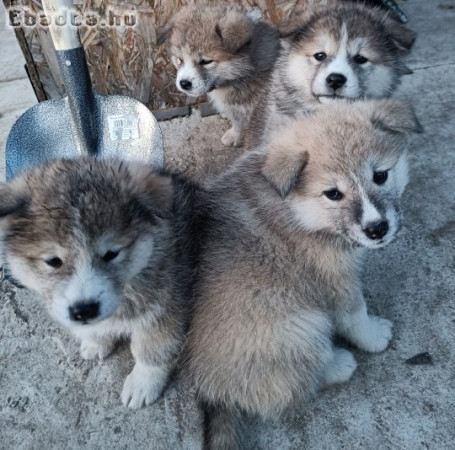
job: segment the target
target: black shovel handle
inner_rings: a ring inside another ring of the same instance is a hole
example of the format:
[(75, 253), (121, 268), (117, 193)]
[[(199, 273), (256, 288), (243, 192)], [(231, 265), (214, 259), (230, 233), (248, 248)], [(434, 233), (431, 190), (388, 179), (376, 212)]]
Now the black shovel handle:
[(96, 113), (96, 100), (92, 86), (84, 51), (79, 36), (77, 27), (72, 24), (70, 18), (74, 11), (73, 0), (43, 0), (43, 9), (48, 18), (50, 34), (52, 38), (67, 95), (73, 123), (71, 124), (76, 142), (79, 146), (82, 154), (96, 155), (98, 147), (98, 139), (96, 131), (97, 118)]

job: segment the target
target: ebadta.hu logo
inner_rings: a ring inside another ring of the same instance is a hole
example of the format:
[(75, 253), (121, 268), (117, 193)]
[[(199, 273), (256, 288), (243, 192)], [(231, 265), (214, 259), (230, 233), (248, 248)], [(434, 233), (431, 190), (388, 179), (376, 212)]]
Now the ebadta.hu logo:
[(6, 9), (7, 19), (7, 25), (14, 28), (33, 28), (37, 27), (46, 28), (50, 25), (60, 26), (89, 27), (133, 27), (137, 24), (139, 11), (135, 10), (127, 9), (117, 6), (108, 8), (101, 13), (94, 11), (82, 11), (75, 9), (64, 9), (51, 13), (47, 14), (38, 7), (33, 8), (23, 5), (12, 5)]

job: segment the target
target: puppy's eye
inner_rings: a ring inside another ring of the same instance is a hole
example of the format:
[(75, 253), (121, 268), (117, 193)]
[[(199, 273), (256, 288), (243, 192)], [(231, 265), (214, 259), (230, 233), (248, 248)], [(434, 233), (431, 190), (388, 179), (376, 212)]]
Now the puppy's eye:
[(109, 262), (113, 260), (119, 255), (119, 251), (114, 251), (110, 250), (106, 252), (102, 258), (105, 263)]
[(320, 53), (317, 53), (313, 55), (316, 60), (318, 61), (322, 61), (326, 59), (327, 55), (323, 52), (318, 52)]
[(213, 61), (214, 60), (205, 59), (201, 59), (200, 64), (201, 65), (208, 65), (212, 63)]
[(367, 58), (362, 55), (358, 54), (353, 57), (354, 62), (360, 65), (365, 64), (368, 60)]
[(338, 201), (342, 199), (343, 198), (343, 194), (337, 189), (329, 189), (331, 190), (324, 191), (324, 195), (329, 199), (333, 201)]
[(385, 183), (388, 178), (388, 171), (375, 171), (373, 176), (373, 180), (375, 184), (381, 185)]
[(54, 268), (59, 268), (63, 265), (63, 261), (59, 258), (58, 257), (55, 257), (45, 260), (46, 264)]
[(323, 52), (319, 52), (313, 55), (316, 60), (318, 61), (322, 61), (326, 59), (327, 55)]

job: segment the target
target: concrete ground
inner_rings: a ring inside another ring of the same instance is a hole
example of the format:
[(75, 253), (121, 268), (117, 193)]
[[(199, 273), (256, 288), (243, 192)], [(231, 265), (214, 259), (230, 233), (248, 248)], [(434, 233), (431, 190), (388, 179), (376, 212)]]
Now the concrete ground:
[[(420, 34), (408, 63), (415, 73), (404, 78), (398, 96), (412, 100), (426, 133), (412, 139), (410, 155), (410, 183), (404, 199), (405, 225), (398, 239), (388, 248), (370, 254), (364, 269), (365, 293), (371, 312), (394, 320), (394, 335), (390, 348), (382, 354), (372, 355), (354, 350), (359, 366), (350, 382), (324, 391), (309, 405), (282, 419), (265, 424), (250, 422), (248, 449), (375, 449), (455, 449), (455, 203), (453, 199), (455, 160), (455, 0), (411, 0), (402, 4), (410, 16), (409, 26)], [(201, 444), (200, 419), (190, 394), (172, 386), (155, 405), (138, 411), (129, 411), (120, 404), (119, 394), (123, 380), (134, 363), (126, 346), (103, 363), (87, 362), (78, 357), (78, 344), (51, 320), (37, 297), (4, 281), (0, 285), (0, 449), (199, 449)], [(212, 176), (221, 164), (227, 164), (237, 154), (219, 145), (219, 137), (228, 124), (217, 116), (203, 119), (194, 114), (190, 117), (163, 123), (169, 163), (173, 170), (190, 173), (199, 178)], [(0, 35), (0, 152), (4, 150), (6, 137), (15, 119), (36, 101), (23, 69), (23, 62), (12, 32), (2, 27)], [(406, 363), (407, 359), (425, 352), (430, 354), (416, 359), (417, 364)], [(4, 175), (3, 155), (0, 159), (0, 177)]]

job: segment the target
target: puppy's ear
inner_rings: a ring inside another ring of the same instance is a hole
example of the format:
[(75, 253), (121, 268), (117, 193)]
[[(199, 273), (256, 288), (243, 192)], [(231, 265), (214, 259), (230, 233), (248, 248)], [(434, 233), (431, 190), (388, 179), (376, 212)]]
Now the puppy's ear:
[(275, 188), (282, 198), (286, 197), (295, 185), (302, 171), (308, 162), (309, 156), (307, 152), (303, 151), (294, 151), (283, 143), (273, 143), (269, 149), (262, 170), (263, 175), (271, 185)]
[(376, 102), (376, 104), (371, 117), (371, 121), (375, 127), (388, 132), (395, 133), (422, 133), (423, 129), (415, 114), (414, 110), (409, 103), (396, 100), (385, 100)]
[(215, 32), (220, 38), (226, 50), (232, 54), (236, 54), (251, 41), (253, 30), (253, 24), (249, 18), (243, 14), (236, 11), (228, 11), (223, 19), (218, 22), (215, 27)]
[(290, 38), (293, 39), (294, 37), (305, 33), (306, 29), (306, 26), (313, 14), (312, 8), (305, 8), (303, 9), (294, 11), (290, 17), (278, 25), (278, 30), (280, 37), (286, 39)]
[(391, 37), (394, 44), (400, 51), (407, 52), (411, 49), (415, 41), (416, 37), (416, 33), (405, 26), (396, 20), (388, 17), (385, 22), (385, 27), (387, 32)]
[(174, 186), (171, 178), (166, 176), (155, 175), (148, 178), (146, 183), (147, 193), (157, 214), (163, 217), (167, 216), (172, 211), (174, 202)]
[(174, 199), (174, 185), (171, 177), (158, 174), (146, 167), (142, 166), (130, 165), (130, 170), (133, 177), (136, 181), (136, 193), (140, 202), (149, 210), (154, 214), (163, 218), (167, 218), (173, 209)]
[(165, 25), (157, 29), (157, 45), (160, 45), (167, 41), (170, 37), (172, 33), (174, 23), (174, 19), (170, 19)]
[(28, 197), (25, 192), (22, 188), (22, 184), (19, 180), (15, 180), (8, 184), (4, 183), (0, 184), (0, 219), (18, 212), (24, 208), (28, 202)]

